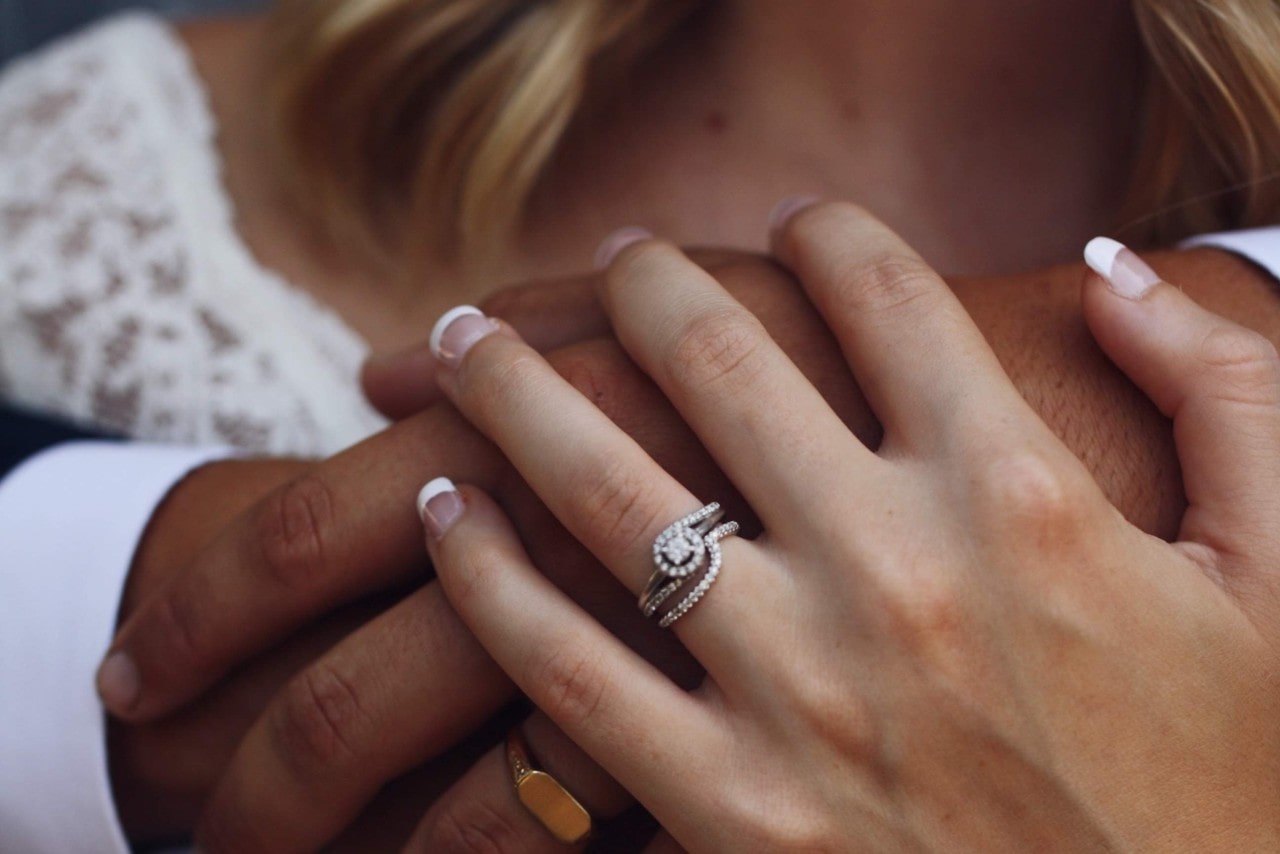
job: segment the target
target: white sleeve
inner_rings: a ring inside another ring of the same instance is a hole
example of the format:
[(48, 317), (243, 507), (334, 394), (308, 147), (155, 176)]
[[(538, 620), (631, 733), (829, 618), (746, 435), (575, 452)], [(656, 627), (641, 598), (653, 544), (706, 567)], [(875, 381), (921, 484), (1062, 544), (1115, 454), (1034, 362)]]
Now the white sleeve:
[(113, 803), (107, 767), (104, 716), (93, 686), (96, 668), (114, 632), (119, 599), (138, 540), (151, 515), (173, 485), (194, 468), (228, 451), (104, 442), (75, 442), (55, 447), (29, 459), (0, 482), (0, 839), (4, 850), (27, 852), (129, 852)]
[(1197, 236), (1184, 241), (1181, 245), (1188, 248), (1200, 246), (1205, 246), (1223, 249), (1241, 255), (1266, 270), (1275, 278), (1280, 280), (1280, 225), (1246, 230)]

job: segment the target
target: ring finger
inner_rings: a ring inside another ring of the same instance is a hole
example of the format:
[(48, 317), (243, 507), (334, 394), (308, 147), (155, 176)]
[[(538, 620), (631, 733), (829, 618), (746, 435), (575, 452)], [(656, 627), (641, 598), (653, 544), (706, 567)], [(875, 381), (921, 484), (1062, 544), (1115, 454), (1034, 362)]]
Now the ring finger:
[[(659, 466), (648, 454), (509, 329), (502, 327), (470, 308), (445, 314), (432, 336), (433, 348), (442, 362), (441, 386), (466, 416), (494, 441), (557, 518), (612, 571), (632, 593), (639, 594), (654, 573), (653, 544), (658, 535), (676, 520), (696, 510), (701, 502)], [(700, 638), (724, 638), (730, 634), (702, 629), (732, 618), (729, 604), (740, 596), (750, 597), (758, 581), (736, 568), (754, 565), (738, 559), (748, 544), (731, 538), (723, 544), (725, 563), (735, 567), (719, 584), (738, 588), (736, 595), (725, 589), (699, 609), (698, 620), (681, 620), (682, 637), (694, 655), (708, 665)], [(671, 595), (671, 605), (678, 604), (685, 591)]]

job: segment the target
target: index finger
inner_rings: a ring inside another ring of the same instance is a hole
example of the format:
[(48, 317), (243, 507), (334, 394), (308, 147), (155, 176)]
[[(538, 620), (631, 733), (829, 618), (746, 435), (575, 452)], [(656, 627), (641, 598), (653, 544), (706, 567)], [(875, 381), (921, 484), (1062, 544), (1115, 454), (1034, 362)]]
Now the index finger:
[(426, 568), (420, 522), (413, 512), (413, 498), (423, 479), (439, 471), (492, 484), (503, 464), (489, 445), (449, 407), (439, 407), (403, 422), (330, 459), (270, 495), (241, 516), (186, 569), (131, 614), (118, 633), (98, 674), (99, 693), (110, 712), (132, 722), (155, 719), (193, 699), (240, 661), (283, 638), (310, 619), (356, 597), (409, 579)]

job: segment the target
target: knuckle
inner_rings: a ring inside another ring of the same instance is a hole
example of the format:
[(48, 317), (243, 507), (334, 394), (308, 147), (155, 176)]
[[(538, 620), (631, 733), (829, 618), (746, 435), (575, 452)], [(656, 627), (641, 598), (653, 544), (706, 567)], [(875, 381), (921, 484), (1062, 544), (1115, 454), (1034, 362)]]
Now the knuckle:
[(314, 779), (316, 770), (346, 766), (359, 757), (362, 733), (368, 730), (368, 719), (354, 684), (329, 665), (318, 663), (290, 681), (271, 717), (271, 733), (282, 761), (294, 772), (296, 778), (303, 781)]
[(590, 545), (608, 554), (630, 554), (638, 545), (649, 543), (658, 524), (661, 502), (651, 478), (628, 462), (610, 459), (599, 461), (598, 465), (588, 467), (589, 474), (580, 476), (584, 483), (572, 486), (573, 494), (579, 495), (578, 503), (584, 537), (590, 539)]
[(447, 852), (459, 854), (498, 854), (520, 850), (521, 835), (508, 816), (500, 810), (481, 800), (468, 798), (450, 798), (438, 805), (436, 814), (421, 838), (421, 850), (428, 852)]
[(883, 607), (883, 612), (893, 635), (918, 653), (927, 653), (931, 650), (954, 652), (958, 642), (965, 638), (967, 618), (963, 601), (952, 577), (939, 571), (931, 571), (907, 573), (892, 588)]
[(307, 474), (271, 494), (256, 513), (256, 527), (265, 571), (268, 577), (289, 589), (297, 589), (312, 585), (325, 569), (327, 556), (326, 541), (335, 519), (335, 504), (331, 487), (317, 474)]
[(534, 684), (540, 686), (542, 694), (538, 705), (565, 730), (588, 724), (599, 711), (609, 686), (610, 676), (588, 644), (576, 645), (566, 642), (557, 647), (533, 668)]
[(1269, 403), (1280, 399), (1280, 358), (1273, 343), (1265, 337), (1251, 330), (1232, 325), (1218, 324), (1207, 333), (1200, 345), (1198, 357), (1201, 363), (1207, 370), (1213, 383), (1230, 398), (1253, 403)]
[(671, 351), (671, 372), (676, 382), (693, 391), (713, 389), (747, 391), (760, 379), (765, 366), (764, 345), (768, 338), (760, 323), (736, 306), (697, 312), (677, 331)]
[(1075, 526), (1085, 503), (1077, 482), (1079, 478), (1050, 454), (1033, 448), (1024, 448), (1014, 452), (997, 453), (984, 465), (979, 467), (974, 479), (974, 488), (979, 500), (978, 508), (989, 512), (992, 520), (1000, 520), (1038, 536), (1057, 529), (1065, 532)]
[(933, 298), (939, 291), (939, 281), (935, 272), (920, 259), (909, 255), (890, 251), (879, 255), (862, 264), (849, 265), (841, 274), (836, 287), (863, 311), (883, 315), (898, 314), (920, 308), (919, 302)]

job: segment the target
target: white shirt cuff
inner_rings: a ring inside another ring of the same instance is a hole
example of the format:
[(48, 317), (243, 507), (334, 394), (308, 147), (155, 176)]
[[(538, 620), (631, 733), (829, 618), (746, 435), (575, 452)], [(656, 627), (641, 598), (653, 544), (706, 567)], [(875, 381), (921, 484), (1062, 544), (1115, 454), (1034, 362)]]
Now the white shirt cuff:
[(77, 442), (57, 446), (24, 462), (0, 482), (0, 835), (4, 850), (31, 852), (129, 852), (113, 803), (107, 765), (104, 715), (94, 687), (95, 670), (114, 633), (120, 596), (138, 541), (155, 508), (180, 479), (200, 464), (227, 455), (228, 451), (102, 442)]
[(1196, 236), (1184, 241), (1181, 245), (1186, 248), (1205, 246), (1223, 249), (1241, 255), (1266, 270), (1275, 278), (1280, 280), (1280, 226), (1272, 226), (1232, 232), (1228, 232)]

